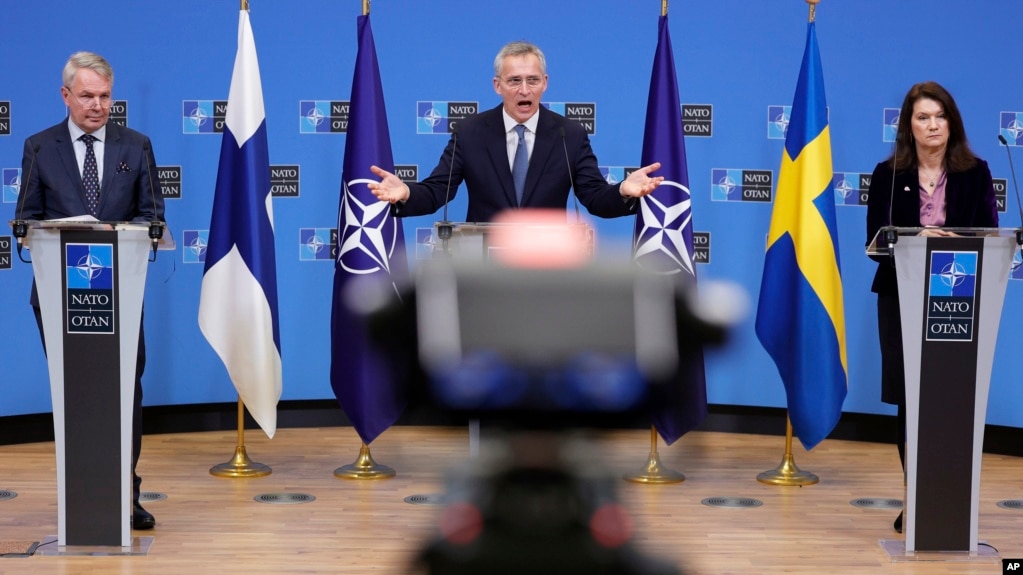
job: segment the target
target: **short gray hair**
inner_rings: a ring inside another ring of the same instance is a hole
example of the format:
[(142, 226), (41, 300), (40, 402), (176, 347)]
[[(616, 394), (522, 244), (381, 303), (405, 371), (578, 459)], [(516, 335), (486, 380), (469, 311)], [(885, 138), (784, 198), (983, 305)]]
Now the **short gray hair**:
[(114, 74), (113, 70), (109, 63), (101, 56), (92, 52), (80, 51), (71, 55), (64, 67), (62, 77), (64, 86), (70, 88), (74, 80), (78, 70), (85, 68), (91, 69), (99, 75), (113, 84)]
[(495, 77), (500, 76), (504, 58), (511, 56), (524, 56), (532, 54), (538, 58), (542, 74), (546, 75), (546, 60), (544, 55), (540, 48), (534, 44), (524, 41), (515, 41), (507, 44), (499, 51), (494, 61)]

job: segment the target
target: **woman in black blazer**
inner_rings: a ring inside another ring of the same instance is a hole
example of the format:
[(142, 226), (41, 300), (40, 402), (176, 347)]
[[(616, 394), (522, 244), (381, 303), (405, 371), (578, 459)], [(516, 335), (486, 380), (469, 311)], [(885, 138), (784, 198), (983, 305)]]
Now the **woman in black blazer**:
[[(867, 244), (871, 242), (882, 226), (925, 227), (921, 235), (953, 235), (942, 228), (963, 227), (996, 227), (998, 223), (997, 205), (990, 171), (986, 162), (974, 155), (970, 149), (957, 105), (947, 90), (935, 82), (925, 82), (913, 85), (902, 102), (894, 151), (890, 157), (876, 166), (870, 183), (867, 216)], [(882, 401), (898, 407), (898, 452), (904, 468), (906, 431), (905, 384), (900, 312), (895, 268), (886, 260), (880, 261), (870, 290), (877, 294), (877, 315), (881, 353)], [(894, 523), (895, 530), (902, 533), (902, 513)]]

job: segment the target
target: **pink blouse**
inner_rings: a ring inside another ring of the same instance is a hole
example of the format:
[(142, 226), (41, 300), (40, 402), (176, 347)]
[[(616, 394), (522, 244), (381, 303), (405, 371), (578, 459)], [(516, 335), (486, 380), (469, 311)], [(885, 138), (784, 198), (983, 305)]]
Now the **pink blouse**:
[(920, 224), (923, 226), (935, 226), (939, 227), (944, 225), (946, 220), (946, 203), (945, 199), (947, 178), (945, 173), (942, 173), (933, 192), (929, 194), (922, 181), (919, 188), (920, 206)]

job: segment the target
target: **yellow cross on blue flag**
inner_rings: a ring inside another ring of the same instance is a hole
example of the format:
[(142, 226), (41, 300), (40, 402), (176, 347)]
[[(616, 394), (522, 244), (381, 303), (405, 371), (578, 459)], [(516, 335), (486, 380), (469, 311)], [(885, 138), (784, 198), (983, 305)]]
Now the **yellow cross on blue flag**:
[(769, 233), (756, 322), (756, 332), (760, 341), (775, 362), (786, 390), (788, 409), (793, 431), (807, 450), (811, 449), (830, 434), (839, 420), (847, 391), (848, 374), (843, 299), (836, 220), (830, 136), (823, 78), (814, 22), (809, 22), (806, 45), (788, 125)]

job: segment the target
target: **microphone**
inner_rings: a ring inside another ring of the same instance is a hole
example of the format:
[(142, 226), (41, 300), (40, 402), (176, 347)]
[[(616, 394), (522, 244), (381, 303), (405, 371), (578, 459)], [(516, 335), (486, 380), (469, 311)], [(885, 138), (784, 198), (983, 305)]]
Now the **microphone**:
[(560, 126), (560, 134), (562, 138), (563, 147), (570, 184), (573, 193), (573, 197), (576, 219), (577, 222), (581, 221), (580, 215), (579, 215), (578, 200), (574, 186), (574, 180), (572, 174), (572, 166), (568, 155), (566, 137), (566, 132), (564, 126)]
[(897, 241), (897, 233), (892, 221), (892, 217), (894, 198), (895, 183), (897, 171), (897, 159), (899, 150), (898, 146), (899, 142), (899, 131), (896, 132), (895, 149), (892, 158), (892, 178), (889, 202), (888, 225), (884, 227), (885, 238), (888, 248), (889, 261), (891, 266), (895, 268), (895, 262), (894, 245)]
[(453, 171), (457, 150), (457, 143), (458, 123), (451, 127), (452, 141), (452, 152), (449, 165), (449, 171), (447, 184), (445, 192), (445, 199), (443, 209), (443, 218), (437, 227), (438, 237), (444, 242), (445, 252), (447, 247), (447, 242), (452, 236), (453, 227), (448, 220), (448, 204), (450, 199), (451, 183)]
[(156, 211), (155, 191), (150, 160), (154, 165), (156, 161), (152, 159), (151, 148), (150, 143), (147, 138), (143, 145), (144, 156), (144, 161), (150, 187), (151, 200), (154, 212), (154, 219), (150, 223), (148, 234), (151, 241), (153, 255), (149, 261), (152, 262), (156, 260), (159, 240), (162, 239), (164, 222), (158, 221)]
[(18, 256), (25, 264), (30, 262), (22, 257), (22, 252), (24, 239), (27, 234), (27, 226), (23, 218), (24, 201), (26, 183), (30, 182), (32, 175), (36, 158), (41, 146), (40, 144), (29, 144), (32, 151), (32, 156), (28, 170), (27, 177), (23, 176), (19, 185), (19, 192), (17, 216), (16, 220), (12, 224), (12, 232), (16, 239)]
[(1017, 202), (1017, 206), (1020, 212), (1021, 227), (1016, 232), (1016, 236), (1017, 244), (1021, 246), (1021, 252), (1023, 252), (1023, 204), (1020, 203), (1020, 197), (1010, 149), (1006, 140), (1000, 133), (997, 138), (1006, 149), (1013, 181), (1015, 195)]

